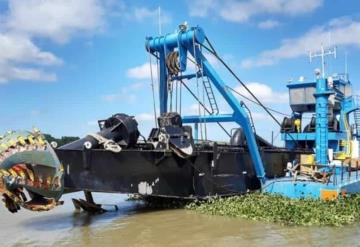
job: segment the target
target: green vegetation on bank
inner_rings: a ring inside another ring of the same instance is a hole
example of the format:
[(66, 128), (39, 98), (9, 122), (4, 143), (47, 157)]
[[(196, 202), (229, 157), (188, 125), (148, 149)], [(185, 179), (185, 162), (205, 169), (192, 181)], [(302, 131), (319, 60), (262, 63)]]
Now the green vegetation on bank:
[(60, 138), (56, 138), (52, 136), (49, 134), (43, 134), (46, 140), (50, 143), (54, 141), (55, 142), (56, 142), (58, 147), (59, 147), (72, 142), (77, 140), (81, 138), (77, 137), (67, 136), (63, 136)]
[(225, 198), (217, 198), (204, 201), (199, 201), (188, 204), (186, 208), (202, 213), (213, 215), (217, 215), (234, 217), (278, 223), (285, 225), (298, 225), (309, 226), (313, 225), (322, 226), (340, 226), (360, 221), (360, 195), (333, 201), (327, 201), (308, 199), (295, 200), (286, 198), (278, 195), (273, 195), (254, 193), (242, 196), (238, 196)]

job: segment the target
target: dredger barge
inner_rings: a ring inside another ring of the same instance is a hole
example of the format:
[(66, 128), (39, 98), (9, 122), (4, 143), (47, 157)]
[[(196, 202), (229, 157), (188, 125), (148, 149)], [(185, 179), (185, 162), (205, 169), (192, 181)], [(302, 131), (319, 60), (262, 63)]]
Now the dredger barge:
[[(201, 28), (180, 25), (177, 32), (157, 37), (147, 37), (145, 46), (149, 56), (157, 61), (160, 111), (155, 127), (146, 138), (139, 132), (137, 120), (130, 115), (119, 113), (99, 122), (99, 132), (58, 148), (47, 143), (39, 132), (9, 132), (1, 140), (0, 187), (6, 206), (13, 213), (22, 207), (36, 211), (48, 210), (61, 203), (61, 194), (76, 191), (85, 191), (85, 200), (73, 200), (75, 206), (88, 211), (102, 211), (101, 205), (95, 204), (90, 192), (104, 192), (138, 194), (145, 196), (194, 199), (221, 196), (237, 195), (259, 190), (271, 193), (277, 193), (294, 198), (311, 197), (326, 199), (335, 198), (342, 193), (358, 193), (360, 189), (358, 175), (358, 141), (360, 133), (360, 102), (351, 92), (351, 82), (346, 78), (327, 77), (317, 72), (315, 82), (302, 82), (289, 84), (290, 103), (293, 113), (281, 123), (273, 116), (270, 109), (263, 105), (220, 57)], [(219, 60), (256, 102), (280, 125), (285, 148), (276, 147), (256, 134), (251, 114), (245, 103), (234, 96), (236, 92), (223, 81), (208, 60), (206, 54), (210, 54)], [(184, 117), (181, 113), (181, 90), (186, 91), (197, 101), (200, 110), (198, 115)], [(201, 133), (207, 124), (217, 124), (230, 137), (228, 142), (209, 141)], [(215, 89), (231, 109), (227, 115), (220, 112), (215, 95)], [(310, 122), (303, 127), (303, 113), (315, 112)], [(223, 126), (224, 121), (235, 123), (238, 127), (230, 131)], [(190, 88), (192, 82), (201, 87), (202, 97)], [(350, 128), (349, 116), (353, 116), (353, 128)], [(189, 73), (191, 65), (195, 73)]]

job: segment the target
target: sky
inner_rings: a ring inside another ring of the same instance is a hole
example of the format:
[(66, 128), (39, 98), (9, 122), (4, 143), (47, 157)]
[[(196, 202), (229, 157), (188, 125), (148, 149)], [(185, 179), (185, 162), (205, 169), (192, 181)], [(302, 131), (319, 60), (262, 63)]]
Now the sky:
[[(187, 22), (189, 26), (201, 26), (220, 55), (265, 105), (289, 114), (287, 84), (290, 80), (297, 81), (301, 75), (310, 81), (314, 79), (314, 69), (321, 66), (318, 58), (309, 63), (308, 52), (319, 50), (321, 45), (337, 48), (337, 58), (327, 57), (326, 75), (344, 72), (346, 55), (350, 77), (355, 91), (360, 91), (358, 63), (360, 65), (360, 2), (355, 0), (301, 0), (245, 0), (241, 1), (229, 0), (148, 1), (94, 0), (0, 0), (0, 116), (0, 133), (12, 129), (29, 129), (36, 127), (57, 137), (69, 135), (81, 136), (98, 131), (97, 120), (106, 118), (119, 111), (136, 117), (141, 132), (145, 137), (154, 125), (154, 119), (149, 57), (144, 48), (145, 37), (174, 32), (181, 23)], [(277, 137), (280, 129), (260, 108), (244, 100), (251, 110), (257, 131), (260, 135), (269, 140), (272, 130)], [(245, 92), (213, 57), (208, 56), (209, 60), (227, 84), (241, 92)], [(183, 114), (197, 114), (197, 106), (189, 95), (184, 94)], [(209, 138), (223, 140), (229, 139), (215, 126), (207, 126)], [(223, 113), (230, 112), (226, 102), (217, 94), (217, 99)], [(158, 15), (159, 6), (161, 10), (160, 26)], [(194, 88), (195, 82), (188, 82), (190, 87)], [(229, 130), (237, 126), (226, 124)], [(156, 97), (156, 109), (160, 105)], [(154, 77), (157, 68), (153, 65)], [(275, 115), (280, 121), (283, 116)]]

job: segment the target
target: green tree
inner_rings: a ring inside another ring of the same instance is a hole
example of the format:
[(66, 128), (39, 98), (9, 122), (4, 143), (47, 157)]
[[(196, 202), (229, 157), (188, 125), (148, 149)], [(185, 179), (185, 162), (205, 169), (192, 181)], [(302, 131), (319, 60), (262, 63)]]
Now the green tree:
[(45, 138), (49, 143), (54, 142), (56, 142), (58, 147), (59, 147), (72, 142), (80, 139), (79, 137), (69, 136), (63, 136), (60, 138), (56, 138), (52, 136), (49, 134), (43, 134)]

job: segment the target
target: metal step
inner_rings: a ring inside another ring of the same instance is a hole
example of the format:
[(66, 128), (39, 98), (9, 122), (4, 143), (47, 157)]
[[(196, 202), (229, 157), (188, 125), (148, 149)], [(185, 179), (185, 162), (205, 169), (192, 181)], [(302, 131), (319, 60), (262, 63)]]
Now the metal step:
[(203, 79), (203, 85), (206, 92), (209, 103), (211, 110), (211, 115), (220, 113), (219, 112), (219, 110), (215, 97), (212, 87), (212, 86), (208, 77), (204, 76)]

